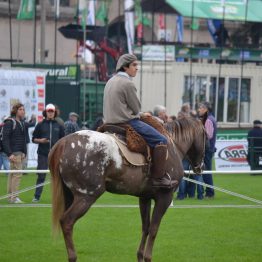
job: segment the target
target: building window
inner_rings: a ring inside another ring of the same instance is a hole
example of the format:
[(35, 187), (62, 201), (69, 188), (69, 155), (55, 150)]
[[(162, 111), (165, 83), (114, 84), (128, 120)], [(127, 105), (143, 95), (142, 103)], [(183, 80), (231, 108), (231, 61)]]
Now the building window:
[(216, 112), (217, 118), (216, 118), (218, 122), (223, 122), (224, 117), (224, 113), (225, 95), (225, 78), (219, 78), (218, 87), (218, 93), (216, 98), (217, 102), (217, 107)]
[(191, 104), (192, 108), (197, 108), (199, 103), (199, 102), (207, 100), (211, 103), (213, 110), (215, 116), (217, 121), (223, 123), (249, 123), (250, 119), (250, 106), (251, 84), (251, 80), (247, 78), (239, 79), (241, 78), (231, 78), (208, 76), (184, 76), (184, 84), (183, 103), (188, 102)]
[(238, 101), (238, 95), (239, 83), (239, 79), (235, 78), (231, 78), (230, 77), (228, 86), (227, 105), (227, 122), (237, 122)]
[(249, 123), (250, 119), (250, 101), (251, 91), (250, 93), (251, 85), (251, 80), (249, 79), (242, 79), (241, 85), (240, 98), (240, 122)]

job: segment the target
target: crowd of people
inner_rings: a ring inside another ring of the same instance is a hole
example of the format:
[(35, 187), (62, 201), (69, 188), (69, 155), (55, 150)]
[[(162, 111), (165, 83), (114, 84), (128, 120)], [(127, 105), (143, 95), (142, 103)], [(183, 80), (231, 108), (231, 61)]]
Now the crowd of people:
[[(203, 123), (207, 137), (204, 155), (204, 170), (212, 170), (212, 161), (216, 148), (217, 123), (212, 112), (211, 104), (206, 101), (199, 103), (197, 110), (192, 110), (189, 103), (184, 103), (176, 116), (169, 116), (165, 107), (161, 105), (156, 105), (152, 111), (142, 113), (140, 102), (136, 93), (136, 89), (131, 77), (135, 77), (137, 72), (137, 59), (134, 55), (126, 54), (119, 58), (116, 68), (116, 74), (107, 82), (104, 92), (104, 105), (103, 114), (99, 115), (94, 124), (96, 130), (101, 124), (106, 123), (114, 124), (123, 123), (127, 123), (138, 133), (142, 136), (153, 151), (152, 155), (153, 159), (158, 159), (153, 165), (151, 172), (152, 187), (169, 188), (174, 186), (177, 181), (173, 181), (165, 170), (165, 165), (167, 157), (167, 139), (155, 129), (151, 126), (140, 120), (141, 115), (152, 115), (162, 124), (178, 119), (187, 118), (199, 118)], [(7, 187), (9, 196), (8, 202), (13, 203), (22, 203), (17, 192), (18, 192), (22, 174), (21, 170), (26, 169), (26, 160), (29, 140), (28, 127), (35, 126), (32, 136), (32, 142), (38, 144), (38, 149), (37, 170), (44, 170), (48, 169), (48, 155), (52, 147), (60, 138), (80, 130), (78, 123), (79, 117), (78, 113), (72, 112), (69, 115), (69, 119), (65, 122), (61, 119), (59, 107), (52, 104), (48, 104), (43, 112), (44, 120), (36, 124), (36, 120), (35, 115), (31, 117), (30, 121), (25, 121), (25, 110), (23, 104), (19, 103), (12, 106), (11, 116), (5, 119), (2, 129), (2, 147), (0, 153), (0, 170), (3, 164), (4, 169), (18, 170), (9, 174)], [(177, 199), (182, 200), (186, 198), (196, 198), (200, 200), (205, 198), (214, 199), (213, 178), (211, 172), (200, 175), (192, 175), (190, 178), (200, 182), (204, 182), (207, 186), (205, 188), (201, 185), (182, 180), (179, 185), (179, 189), (177, 193)], [(46, 173), (37, 173), (36, 187), (32, 202), (36, 202), (40, 201), (46, 176)], [(258, 136), (262, 137), (261, 122), (257, 120), (254, 123), (254, 129), (248, 136)], [(184, 170), (190, 170), (190, 163), (184, 158), (182, 162)], [(262, 164), (262, 157), (260, 160)]]
[[(18, 204), (23, 202), (18, 195), (19, 187), (23, 173), (22, 171), (26, 170), (27, 166), (28, 145), (30, 141), (28, 128), (35, 126), (32, 136), (32, 142), (38, 144), (37, 157), (37, 170), (48, 170), (48, 155), (52, 147), (60, 138), (80, 130), (77, 121), (79, 117), (75, 112), (70, 112), (68, 121), (64, 122), (59, 115), (59, 108), (52, 104), (48, 104), (42, 113), (44, 118), (43, 121), (36, 124), (36, 118), (33, 114), (29, 121), (26, 121), (25, 114), (25, 109), (23, 103), (17, 103), (13, 105), (10, 116), (11, 117), (6, 117), (1, 126), (1, 139), (0, 162), (0, 170), (3, 166), (8, 175), (7, 189), (8, 197), (8, 202)], [(46, 174), (47, 173), (37, 172), (36, 187), (32, 202), (37, 202), (40, 200), (43, 189), (43, 183), (45, 182)], [(7, 172), (10, 170), (14, 171), (17, 170), (17, 172)]]

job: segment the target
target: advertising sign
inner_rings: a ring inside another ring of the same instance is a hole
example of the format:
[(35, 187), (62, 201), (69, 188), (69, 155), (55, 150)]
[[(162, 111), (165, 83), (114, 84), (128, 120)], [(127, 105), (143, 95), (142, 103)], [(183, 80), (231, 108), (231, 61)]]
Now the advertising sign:
[(215, 166), (217, 171), (239, 170), (250, 170), (250, 167), (246, 159), (248, 151), (248, 145), (246, 140), (217, 140), (216, 145), (217, 150), (215, 154)]
[[(26, 116), (27, 120), (29, 120), (33, 114), (37, 117), (37, 121), (41, 121), (43, 119), (42, 112), (45, 106), (45, 95), (46, 73), (42, 71), (19, 69), (0, 69), (0, 123), (5, 119), (3, 118), (10, 116), (10, 112), (12, 107), (15, 103), (20, 102), (24, 104)], [(29, 149), (28, 156), (29, 160), (28, 167), (36, 166), (36, 158), (37, 160), (36, 149), (37, 145), (33, 144), (29, 144)], [(34, 128), (29, 128), (29, 133), (30, 137)]]
[(143, 45), (141, 51), (141, 47), (137, 46), (134, 48), (134, 52), (137, 56), (141, 57), (142, 55), (142, 59), (145, 61), (174, 61), (175, 59), (175, 46), (171, 45)]

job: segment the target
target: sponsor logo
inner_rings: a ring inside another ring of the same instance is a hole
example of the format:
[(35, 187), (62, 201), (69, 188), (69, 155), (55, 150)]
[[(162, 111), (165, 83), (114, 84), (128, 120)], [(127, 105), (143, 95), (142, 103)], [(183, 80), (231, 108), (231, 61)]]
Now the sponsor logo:
[(67, 66), (63, 68), (52, 69), (48, 69), (47, 75), (50, 76), (54, 77), (55, 76), (61, 78), (75, 78), (77, 73), (77, 67), (75, 66)]
[(44, 109), (44, 103), (38, 103), (38, 111), (42, 112)]
[(44, 96), (44, 89), (39, 89), (37, 90), (38, 92), (38, 97), (39, 97), (43, 98)]
[(220, 158), (223, 160), (227, 161), (240, 163), (241, 162), (247, 162), (246, 158), (247, 156), (247, 149), (245, 145), (231, 145), (220, 150), (218, 154), (219, 158)]
[(37, 76), (37, 84), (39, 85), (43, 85), (44, 83), (44, 77), (41, 76)]

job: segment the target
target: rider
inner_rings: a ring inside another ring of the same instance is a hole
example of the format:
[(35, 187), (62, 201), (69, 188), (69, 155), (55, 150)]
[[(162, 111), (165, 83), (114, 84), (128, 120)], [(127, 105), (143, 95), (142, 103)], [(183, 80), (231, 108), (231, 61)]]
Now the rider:
[(138, 69), (138, 64), (137, 57), (132, 54), (124, 54), (119, 59), (116, 66), (116, 74), (107, 83), (104, 90), (103, 112), (105, 123), (112, 124), (126, 123), (132, 126), (134, 130), (142, 136), (151, 148), (153, 148), (153, 159), (152, 182), (152, 187), (172, 187), (177, 181), (172, 181), (169, 175), (166, 171), (167, 147), (167, 138), (161, 134), (151, 126), (140, 120), (141, 105), (136, 93), (136, 87), (132, 81), (132, 77), (135, 77)]

